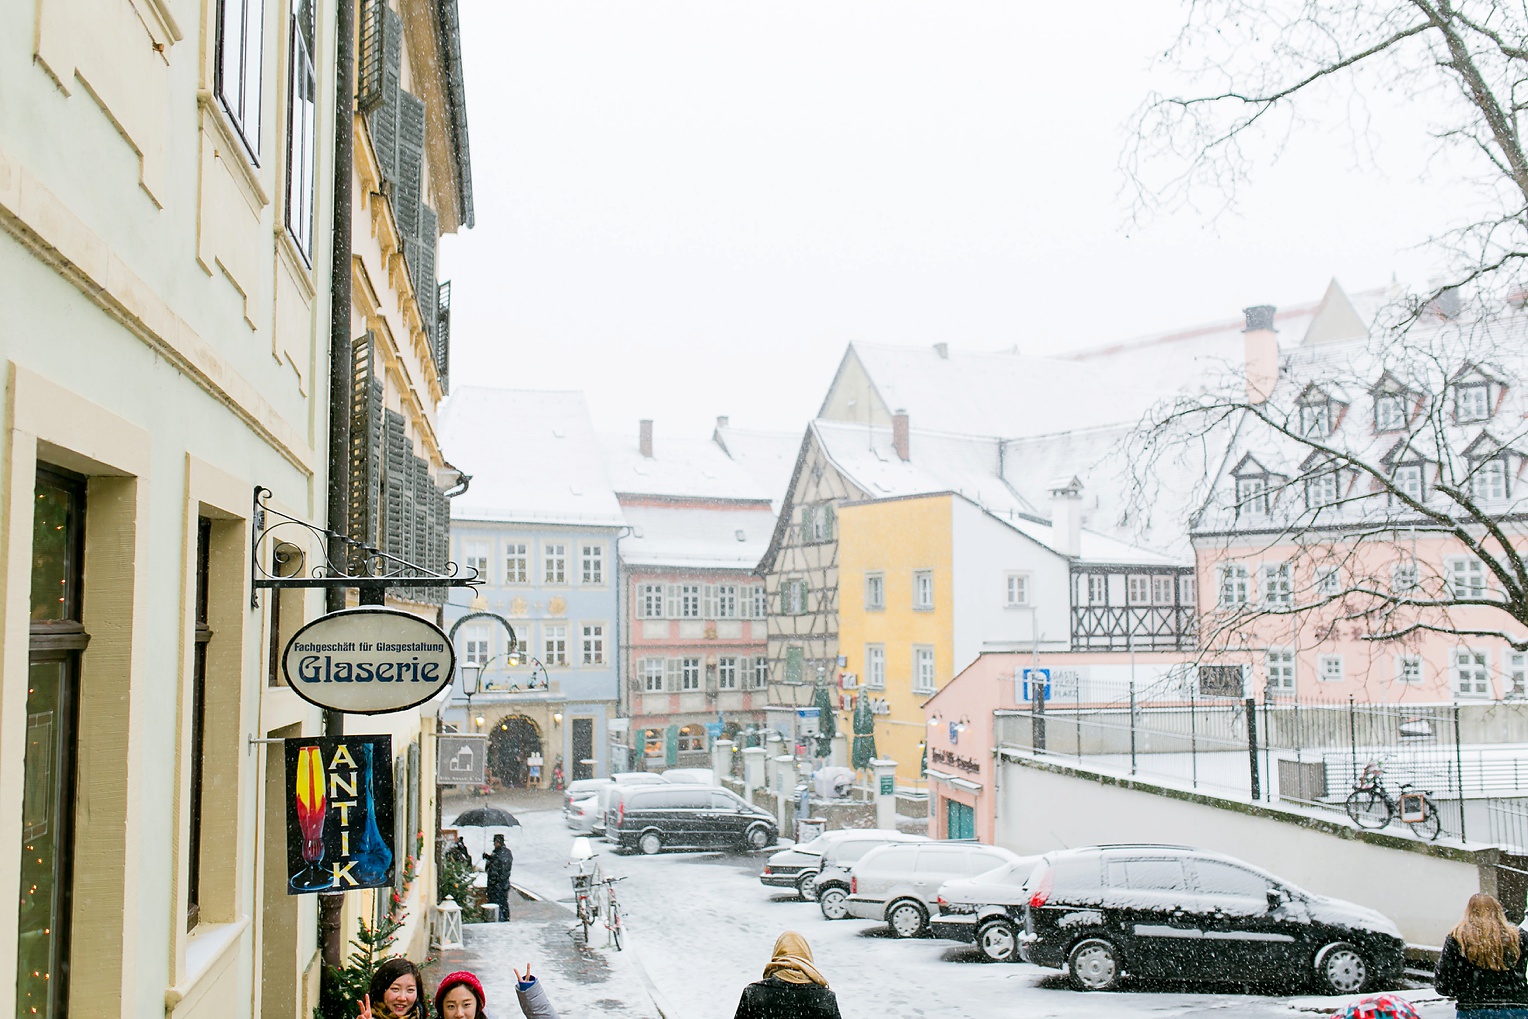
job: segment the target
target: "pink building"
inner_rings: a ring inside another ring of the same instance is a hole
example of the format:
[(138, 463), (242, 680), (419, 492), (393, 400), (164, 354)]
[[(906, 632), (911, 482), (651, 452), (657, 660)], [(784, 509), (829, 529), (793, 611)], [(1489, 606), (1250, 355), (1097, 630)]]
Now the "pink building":
[(762, 725), (767, 695), (765, 584), (753, 571), (776, 525), (769, 490), (714, 440), (654, 440), (651, 422), (643, 421), (635, 443), (611, 439), (605, 441), (607, 470), (629, 528), (618, 544), (622, 567), (621, 618), (622, 711), (629, 731), (624, 743), (633, 766), (653, 769), (706, 763), (711, 739)]

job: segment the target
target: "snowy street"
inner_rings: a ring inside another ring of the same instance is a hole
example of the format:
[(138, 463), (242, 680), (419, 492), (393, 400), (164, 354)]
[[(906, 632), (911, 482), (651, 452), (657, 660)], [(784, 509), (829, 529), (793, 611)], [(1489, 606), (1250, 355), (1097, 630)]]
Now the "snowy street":
[[(1058, 972), (1030, 966), (987, 964), (973, 948), (937, 939), (896, 940), (880, 924), (855, 920), (825, 922), (814, 904), (799, 902), (782, 890), (763, 887), (756, 878), (769, 851), (755, 855), (724, 853), (668, 853), (653, 857), (616, 855), (604, 842), (595, 842), (605, 872), (629, 877), (619, 886), (629, 935), (625, 957), (645, 977), (657, 1008), (667, 1019), (703, 1019), (731, 1014), (743, 986), (758, 978), (777, 934), (792, 928), (808, 938), (819, 966), (835, 990), (845, 1019), (930, 1016), (977, 1019), (1001, 1014), (1034, 1017), (1133, 1016), (1172, 1017), (1321, 1015), (1351, 999), (1241, 995), (1189, 986), (1094, 996), (1067, 989)], [(515, 885), (535, 894), (567, 905), (570, 885), (563, 864), (573, 841), (555, 801), (545, 794), (506, 803), (523, 825), (512, 833)], [(1453, 1017), (1453, 1006), (1428, 989), (1406, 992), (1427, 1019)], [(501, 944), (506, 932), (494, 931), (494, 944)], [(505, 958), (502, 967), (523, 960)]]

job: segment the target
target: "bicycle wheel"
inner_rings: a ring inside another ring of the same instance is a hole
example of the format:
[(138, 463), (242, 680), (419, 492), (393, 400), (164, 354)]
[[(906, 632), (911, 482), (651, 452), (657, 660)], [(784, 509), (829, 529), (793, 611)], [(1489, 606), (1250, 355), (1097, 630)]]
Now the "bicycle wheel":
[(611, 933), (613, 946), (617, 950), (623, 950), (623, 930), (620, 913), (616, 913), (614, 917)]
[(1441, 832), (1441, 819), (1438, 814), (1436, 805), (1429, 796), (1424, 795), (1425, 815), (1423, 820), (1409, 823), (1409, 827), (1417, 835), (1429, 840), (1436, 840)]
[(1359, 827), (1373, 830), (1385, 827), (1390, 821), (1393, 809), (1388, 798), (1378, 789), (1370, 787), (1355, 789), (1346, 800), (1346, 813)]

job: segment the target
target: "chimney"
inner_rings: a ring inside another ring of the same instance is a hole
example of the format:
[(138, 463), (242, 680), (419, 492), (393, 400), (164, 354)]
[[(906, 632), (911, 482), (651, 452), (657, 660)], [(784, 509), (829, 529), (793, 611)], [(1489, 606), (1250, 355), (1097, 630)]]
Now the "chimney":
[(894, 448), (899, 459), (905, 462), (910, 459), (909, 427), (909, 418), (906, 409), (899, 409), (892, 416), (892, 439)]
[(1052, 532), (1055, 543), (1055, 551), (1073, 558), (1080, 556), (1082, 501), (1082, 486), (1076, 476), (1054, 480), (1049, 487), (1052, 515)]
[(645, 458), (653, 458), (653, 421), (649, 419), (642, 419), (639, 423), (639, 452)]
[(934, 350), (939, 358), (947, 360), (949, 356), (948, 345), (945, 341), (934, 344)]
[(725, 415), (718, 415), (716, 419), (716, 427), (718, 430), (725, 429), (729, 426), (729, 417)]
[(1270, 304), (1244, 308), (1246, 326), (1244, 332), (1246, 397), (1249, 404), (1260, 405), (1268, 400), (1278, 380), (1278, 352), (1277, 333), (1273, 325), (1276, 308)]

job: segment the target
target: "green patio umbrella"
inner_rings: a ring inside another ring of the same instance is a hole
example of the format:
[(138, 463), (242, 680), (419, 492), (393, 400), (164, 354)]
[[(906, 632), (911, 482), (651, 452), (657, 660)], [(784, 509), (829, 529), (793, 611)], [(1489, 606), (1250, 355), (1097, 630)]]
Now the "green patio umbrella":
[(836, 712), (831, 690), (825, 685), (818, 685), (814, 695), (814, 704), (819, 710), (819, 733), (817, 737), (817, 757), (827, 758), (831, 753), (832, 740), (836, 735)]
[(857, 697), (855, 710), (852, 721), (853, 739), (851, 754), (851, 766), (857, 770), (866, 769), (877, 755), (874, 734), (875, 719), (870, 707), (869, 700), (862, 691)]

